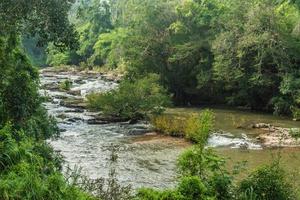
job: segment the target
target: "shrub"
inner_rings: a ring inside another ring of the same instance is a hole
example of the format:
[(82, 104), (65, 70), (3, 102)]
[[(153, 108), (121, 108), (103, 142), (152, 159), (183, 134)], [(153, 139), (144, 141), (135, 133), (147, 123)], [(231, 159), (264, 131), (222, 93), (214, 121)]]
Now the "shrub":
[(160, 191), (152, 189), (144, 188), (140, 189), (137, 194), (136, 199), (137, 200), (208, 200), (209, 198), (207, 191), (208, 191), (206, 187), (201, 181), (199, 177), (193, 176), (189, 177), (186, 177), (182, 178), (178, 186), (175, 190), (166, 190)]
[(223, 200), (227, 199), (231, 199), (232, 195), (232, 187), (233, 189), (232, 182), (233, 178), (225, 169), (225, 161), (214, 153), (211, 149), (206, 149), (201, 145), (197, 145), (187, 150), (182, 154), (180, 156), (177, 162), (177, 168), (179, 173), (184, 177), (195, 176), (200, 178), (207, 188), (210, 195), (216, 197)]
[(192, 116), (189, 118), (188, 118), (185, 130), (185, 133), (186, 137), (192, 141), (196, 142), (196, 143), (204, 145), (207, 141), (209, 134), (213, 129), (214, 127), (214, 115), (211, 111), (207, 110), (205, 110), (197, 116), (197, 115)]
[[(60, 167), (60, 159), (54, 154), (52, 149), (44, 143), (35, 141), (35, 143), (21, 131), (14, 131), (11, 125), (6, 125), (4, 128), (0, 129), (0, 200), (21, 200), (44, 199), (52, 200), (61, 199), (71, 199), (84, 200), (93, 199), (91, 195), (83, 192), (76, 187), (71, 185), (68, 185), (63, 176), (59, 171)], [(14, 135), (18, 135), (19, 142), (14, 139), (13, 134)]]
[(50, 44), (48, 47), (47, 51), (48, 51), (46, 63), (51, 66), (57, 66), (70, 64), (72, 57), (71, 53), (69, 51), (65, 52), (62, 52), (57, 49), (53, 44)]
[(36, 110), (36, 112), (27, 122), (23, 128), (25, 130), (26, 135), (33, 138), (37, 140), (41, 140), (48, 139), (52, 137), (58, 137), (60, 133), (55, 118), (48, 115), (47, 111), (44, 107), (40, 106), (40, 108)]
[(242, 181), (239, 188), (239, 192), (243, 194), (248, 193), (251, 191), (251, 195), (256, 197), (256, 199), (261, 200), (287, 200), (296, 199), (294, 195), (295, 195), (292, 185), (287, 182), (285, 173), (280, 167), (278, 161), (270, 165), (264, 166), (252, 173), (249, 177)]
[(186, 122), (186, 118), (173, 116), (169, 115), (156, 115), (151, 117), (151, 124), (154, 126), (155, 130), (161, 133), (166, 134), (172, 136), (184, 136), (185, 132)]
[(179, 193), (181, 192), (169, 190), (165, 190), (165, 192), (164, 190), (160, 196), (159, 200), (185, 200), (186, 198), (181, 194)]
[(198, 176), (205, 179), (211, 175), (211, 172), (218, 172), (223, 173), (224, 165), (225, 161), (214, 153), (213, 150), (209, 149), (204, 149), (203, 146), (196, 145), (192, 147), (183, 152), (179, 157), (177, 163), (177, 167), (180, 174), (184, 176)]
[(289, 133), (293, 138), (298, 139), (300, 138), (300, 129), (298, 128), (291, 128), (289, 132)]
[(0, 116), (0, 126), (4, 126), (8, 122), (12, 122), (14, 126), (21, 127), (25, 125), (27, 121), (36, 111), (39, 107), (41, 102), (40, 96), (38, 92), (38, 74), (36, 69), (29, 66), (25, 63), (21, 63), (15, 66), (15, 69), (8, 74), (4, 75), (5, 79), (1, 80), (0, 87), (0, 109), (1, 107)]
[(271, 105), (273, 106), (273, 114), (278, 115), (289, 115), (291, 114), (291, 110), (290, 107), (292, 106), (290, 106), (292, 102), (289, 101), (289, 100), (282, 97), (273, 97), (271, 101)]
[(178, 189), (179, 193), (183, 196), (185, 200), (193, 200), (197, 199), (198, 200), (202, 200), (206, 199), (207, 188), (205, 186), (198, 177), (194, 176), (190, 176), (192, 177), (183, 177), (178, 187)]
[(141, 188), (143, 189), (139, 189), (136, 196), (136, 200), (158, 200), (160, 196), (160, 192), (153, 189), (147, 188)]
[(139, 190), (138, 191), (138, 192), (135, 199), (138, 200), (185, 200), (185, 199), (179, 192), (174, 190), (170, 190), (158, 191), (153, 189), (147, 188), (143, 188)]
[(151, 120), (151, 124), (155, 127), (155, 130), (161, 133), (173, 136), (183, 136), (187, 138), (196, 143), (200, 144), (205, 145), (208, 138), (209, 134), (213, 129), (214, 125), (214, 115), (210, 110), (206, 110), (197, 115), (190, 115), (187, 117), (181, 117), (169, 115), (152, 116)]
[(296, 107), (292, 107), (291, 109), (292, 111), (292, 115), (295, 121), (296, 120), (300, 120), (300, 108)]
[(65, 91), (69, 91), (71, 88), (73, 83), (71, 82), (73, 81), (71, 81), (67, 79), (68, 80), (65, 80), (59, 84), (59, 86), (60, 90)]
[(101, 110), (105, 115), (117, 117), (125, 119), (134, 119), (132, 120), (142, 119), (147, 117), (151, 114), (159, 114), (164, 111), (164, 107), (170, 105), (170, 100), (167, 94), (165, 89), (161, 87), (158, 83), (158, 76), (154, 74), (151, 74), (146, 77), (133, 82), (128, 80), (125, 80), (120, 84), (118, 89), (106, 93), (94, 94), (88, 95), (87, 99), (89, 107), (94, 110)]

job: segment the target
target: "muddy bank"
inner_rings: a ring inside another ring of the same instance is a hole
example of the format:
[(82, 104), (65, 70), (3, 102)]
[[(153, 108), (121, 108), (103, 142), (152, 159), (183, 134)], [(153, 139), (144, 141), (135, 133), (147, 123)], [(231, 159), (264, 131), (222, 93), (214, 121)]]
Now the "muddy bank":
[(173, 145), (178, 147), (185, 148), (192, 146), (192, 142), (191, 144), (189, 141), (182, 138), (178, 138), (169, 136), (161, 135), (155, 132), (149, 132), (142, 136), (136, 137), (131, 140), (134, 144), (156, 144), (161, 145), (159, 144)]

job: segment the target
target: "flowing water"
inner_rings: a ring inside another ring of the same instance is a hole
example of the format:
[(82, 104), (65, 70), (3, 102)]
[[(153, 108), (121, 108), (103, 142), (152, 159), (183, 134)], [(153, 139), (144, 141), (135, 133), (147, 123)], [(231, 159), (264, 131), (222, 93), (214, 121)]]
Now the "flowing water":
[[(151, 126), (145, 122), (140, 122), (134, 125), (127, 123), (93, 124), (89, 124), (88, 121), (94, 118), (97, 114), (88, 111), (81, 105), (86, 95), (92, 92), (103, 92), (116, 88), (118, 84), (112, 81), (108, 81), (104, 76), (97, 74), (63, 72), (57, 73), (49, 71), (43, 71), (41, 74), (41, 93), (49, 98), (49, 102), (45, 103), (48, 112), (58, 120), (59, 127), (62, 132), (60, 137), (49, 141), (53, 148), (61, 153), (65, 160), (67, 165), (73, 168), (76, 166), (81, 168), (83, 172), (91, 178), (107, 177), (109, 173), (109, 165), (112, 146), (117, 146), (118, 152), (117, 172), (119, 181), (123, 184), (131, 184), (134, 188), (145, 187), (151, 187), (160, 188), (171, 187), (176, 184), (176, 168), (175, 170), (176, 159), (180, 153), (190, 145), (182, 139), (146, 134), (151, 132)], [(253, 137), (254, 133), (234, 128), (237, 123), (247, 123), (251, 121), (266, 122), (271, 122), (290, 127), (300, 127), (299, 123), (273, 117), (274, 116), (235, 111), (220, 110), (215, 109), (217, 117), (217, 128), (221, 130), (214, 134), (209, 138), (208, 145), (217, 149), (220, 154), (226, 157), (230, 155), (234, 156), (233, 161), (241, 161), (244, 157), (251, 160), (260, 159), (268, 163), (269, 158), (265, 156), (256, 157), (256, 155), (264, 155), (268, 153), (257, 143)], [(73, 82), (70, 92), (63, 92), (59, 90), (59, 83), (67, 79)], [(188, 110), (184, 109), (169, 110), (178, 114), (183, 114)], [(247, 145), (247, 151), (240, 149)], [(192, 110), (192, 112), (197, 112), (200, 110)], [(67, 102), (77, 102), (76, 104)], [(293, 152), (298, 152), (296, 148)], [(258, 164), (254, 162), (253, 166)]]

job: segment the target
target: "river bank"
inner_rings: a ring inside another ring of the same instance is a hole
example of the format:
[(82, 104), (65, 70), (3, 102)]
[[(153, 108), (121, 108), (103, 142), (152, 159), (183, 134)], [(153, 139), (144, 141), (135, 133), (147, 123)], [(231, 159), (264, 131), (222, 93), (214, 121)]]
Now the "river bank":
[[(109, 168), (108, 164), (111, 151), (111, 146), (117, 146), (119, 158), (117, 166), (118, 178), (122, 184), (131, 184), (134, 188), (145, 187), (165, 188), (175, 186), (177, 176), (175, 168), (177, 156), (192, 144), (182, 139), (159, 135), (153, 132), (151, 125), (147, 122), (140, 121), (136, 124), (132, 124), (128, 122), (120, 122), (116, 121), (112, 122), (108, 119), (101, 118), (101, 113), (92, 112), (87, 109), (84, 99), (86, 95), (92, 92), (104, 92), (118, 87), (118, 80), (112, 79), (108, 79), (106, 74), (102, 73), (85, 71), (52, 71), (47, 69), (41, 71), (41, 93), (47, 97), (48, 101), (44, 104), (50, 114), (54, 116), (57, 120), (62, 133), (59, 138), (48, 141), (55, 149), (61, 153), (66, 162), (65, 167), (69, 166), (73, 167), (77, 166), (82, 168), (82, 173), (87, 174), (91, 178), (107, 177), (109, 172)], [(241, 128), (242, 125), (262, 123), (273, 124), (277, 126), (291, 128), (300, 127), (298, 122), (290, 121), (286, 119), (264, 114), (241, 111), (221, 109), (212, 109), (216, 116), (216, 131), (211, 136), (208, 141), (208, 146), (215, 148), (222, 156), (227, 157), (233, 154), (240, 159), (246, 158), (243, 154), (247, 151), (247, 159), (253, 159), (255, 162), (257, 152), (263, 152), (264, 155), (268, 151), (256, 138), (262, 130), (250, 128)], [(187, 114), (201, 112), (202, 109), (194, 108), (176, 108), (167, 110), (166, 114), (177, 115), (183, 116)], [(65, 80), (69, 80), (73, 83), (69, 91), (60, 90), (59, 84)], [(295, 148), (296, 153), (299, 148)], [(288, 164), (292, 160), (287, 160)]]
[[(275, 116), (270, 114), (233, 109), (228, 109), (216, 108), (208, 107), (216, 114), (216, 122), (215, 126), (217, 132), (234, 137), (246, 138), (252, 141), (257, 144), (261, 144), (262, 148), (287, 147), (300, 147), (300, 140), (298, 140), (298, 133), (300, 129), (300, 122), (291, 120), (287, 117), (283, 117)], [(184, 116), (201, 113), (205, 108), (172, 108), (167, 110), (166, 114), (173, 116)]]
[[(64, 170), (68, 168), (81, 168), (81, 173), (85, 174), (90, 178), (105, 178), (109, 177), (110, 163), (109, 161), (113, 146), (117, 148), (118, 162), (115, 167), (117, 171), (117, 177), (121, 184), (127, 185), (130, 184), (135, 188), (144, 187), (165, 188), (174, 186), (176, 184), (177, 176), (175, 168), (176, 163), (176, 159), (179, 155), (186, 147), (176, 142), (171, 142), (145, 143), (137, 142), (138, 137), (144, 137), (144, 134), (152, 131), (149, 123), (142, 121), (132, 125), (128, 122), (118, 122), (108, 123), (99, 120), (99, 113), (88, 111), (84, 103), (84, 99), (87, 94), (93, 92), (104, 92), (115, 88), (118, 84), (116, 80), (107, 80), (104, 74), (98, 73), (78, 72), (42, 70), (40, 74), (41, 86), (41, 94), (47, 97), (48, 101), (44, 103), (49, 113), (57, 119), (61, 133), (60, 137), (48, 141), (50, 145), (63, 156), (65, 161)], [(59, 85), (66, 80), (72, 81), (72, 85), (69, 91), (60, 90)], [(89, 123), (94, 120), (97, 123)]]

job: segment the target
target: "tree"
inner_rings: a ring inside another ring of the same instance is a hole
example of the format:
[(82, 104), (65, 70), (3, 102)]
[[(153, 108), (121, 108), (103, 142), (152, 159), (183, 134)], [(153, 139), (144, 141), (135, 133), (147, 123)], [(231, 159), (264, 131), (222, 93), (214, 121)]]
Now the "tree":
[(222, 23), (224, 27), (214, 42), (213, 48), (215, 59), (213, 67), (214, 79), (221, 85), (223, 85), (223, 89), (227, 94), (227, 102), (232, 105), (246, 106), (258, 110), (274, 110), (272, 103), (276, 106), (275, 98), (282, 95), (279, 89), (283, 79), (283, 74), (296, 73), (299, 56), (292, 52), (291, 49), (295, 52), (299, 52), (299, 39), (294, 36), (293, 32), (296, 25), (294, 18), (299, 18), (298, 11), (294, 9), (289, 5), (284, 5), (278, 6), (274, 1), (268, 0), (261, 0), (257, 2), (248, 2), (232, 1), (231, 7), (232, 11), (230, 11)]
[(148, 76), (133, 82), (129, 80), (124, 81), (120, 84), (118, 88), (109, 92), (97, 94), (92, 94), (88, 96), (88, 100), (89, 106), (93, 109), (102, 111), (105, 115), (120, 118), (124, 120), (133, 120), (133, 121), (146, 118), (151, 114), (158, 114), (162, 112), (166, 106), (170, 104), (169, 98), (166, 93), (165, 89), (158, 84), (158, 76), (155, 74), (149, 74)]
[(76, 7), (73, 12), (77, 13), (77, 16), (72, 15), (72, 19), (76, 25), (76, 29), (79, 34), (79, 41), (80, 45), (77, 50), (69, 51), (63, 53), (58, 51), (54, 46), (49, 46), (48, 50), (50, 51), (51, 56), (48, 57), (47, 63), (51, 65), (69, 64), (73, 64), (78, 65), (82, 62), (86, 63), (91, 67), (95, 65), (103, 65), (104, 61), (97, 56), (91, 56), (95, 54), (94, 49), (95, 44), (99, 38), (100, 34), (108, 33), (113, 27), (111, 20), (111, 11), (110, 4), (106, 1), (93, 0), (91, 1), (80, 1)]
[(76, 47), (78, 43), (76, 41), (76, 34), (74, 31), (74, 26), (69, 23), (68, 18), (68, 11), (70, 7), (73, 0), (34, 0), (24, 1), (18, 0), (16, 1), (8, 0), (1, 1), (0, 14), (0, 36), (6, 36), (17, 37), (18, 34), (23, 33), (27, 33), (33, 36), (38, 35), (39, 37), (39, 45), (43, 45), (50, 41), (55, 43), (56, 46), (63, 47)]
[(167, 83), (171, 92), (174, 92), (175, 100), (178, 104), (196, 103), (194, 102), (200, 99), (205, 100), (205, 97), (211, 97), (214, 86), (213, 87), (211, 68), (213, 60), (213, 55), (211, 49), (211, 42), (214, 38), (218, 29), (218, 21), (219, 17), (223, 12), (222, 3), (219, 1), (185, 1), (177, 6), (176, 9), (177, 20), (170, 25), (172, 45), (170, 55), (168, 59), (169, 66), (167, 74)]
[(0, 3), (0, 81), (0, 126), (5, 125), (9, 120), (17, 128), (22, 128), (33, 116), (38, 114), (41, 107), (41, 101), (38, 92), (38, 74), (36, 69), (32, 67), (27, 58), (20, 48), (20, 35), (30, 34), (37, 37), (38, 44), (41, 45), (51, 41), (57, 46), (62, 49), (69, 48), (75, 48), (78, 44), (76, 40), (76, 33), (73, 26), (68, 22), (68, 11), (72, 1), (66, 0), (52, 0), (48, 1), (42, 0), (18, 1), (5, 0)]

